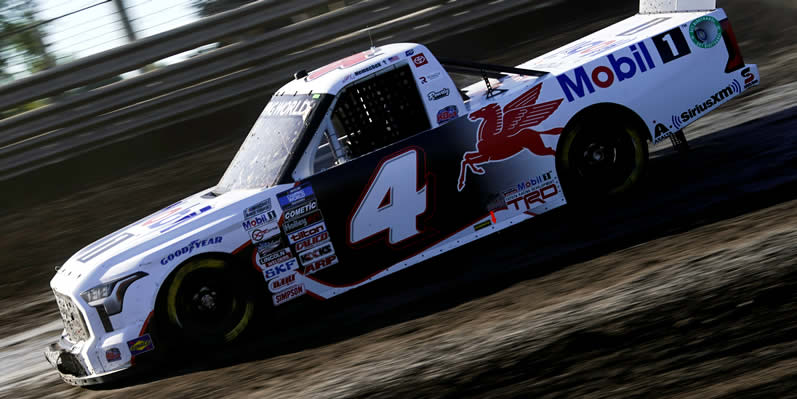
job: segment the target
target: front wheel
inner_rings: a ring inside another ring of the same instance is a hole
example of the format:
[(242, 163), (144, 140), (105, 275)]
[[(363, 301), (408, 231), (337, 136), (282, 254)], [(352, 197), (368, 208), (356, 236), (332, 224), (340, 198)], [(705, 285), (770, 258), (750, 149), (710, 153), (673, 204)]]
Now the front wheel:
[(600, 198), (627, 192), (639, 182), (644, 174), (648, 163), (648, 149), (646, 141), (632, 124), (612, 120), (606, 116), (601, 118), (585, 118), (576, 123), (563, 134), (559, 147), (557, 159), (557, 168), (568, 201), (575, 201)]
[(175, 341), (202, 344), (223, 344), (232, 342), (242, 334), (253, 318), (256, 301), (247, 279), (243, 272), (229, 263), (218, 259), (202, 259), (191, 261), (180, 267), (164, 286), (164, 295), (157, 310), (159, 322), (165, 327), (166, 338), (173, 344)]

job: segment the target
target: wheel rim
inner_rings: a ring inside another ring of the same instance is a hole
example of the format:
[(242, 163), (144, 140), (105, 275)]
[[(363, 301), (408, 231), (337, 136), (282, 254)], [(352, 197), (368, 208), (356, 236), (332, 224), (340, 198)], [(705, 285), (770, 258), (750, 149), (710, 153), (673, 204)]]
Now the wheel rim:
[(611, 193), (623, 191), (638, 178), (643, 155), (637, 142), (634, 132), (628, 129), (608, 130), (589, 131), (581, 130), (575, 131), (571, 140), (567, 143), (567, 150), (564, 159), (566, 168), (575, 186), (592, 191), (596, 190), (603, 193)]
[(208, 260), (186, 265), (178, 270), (168, 292), (168, 314), (172, 324), (181, 329), (186, 337), (201, 341), (232, 341), (243, 331), (252, 315), (254, 307), (253, 302), (248, 296), (245, 288), (240, 286), (243, 281), (236, 281), (235, 276), (221, 261)]

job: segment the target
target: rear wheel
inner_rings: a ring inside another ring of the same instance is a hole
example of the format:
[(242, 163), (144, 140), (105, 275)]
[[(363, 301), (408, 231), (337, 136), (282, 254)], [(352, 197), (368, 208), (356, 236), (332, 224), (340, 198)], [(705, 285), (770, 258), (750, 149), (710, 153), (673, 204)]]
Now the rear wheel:
[(244, 273), (230, 263), (216, 259), (201, 259), (188, 262), (179, 268), (164, 286), (163, 296), (157, 309), (159, 324), (164, 327), (165, 338), (172, 346), (176, 341), (183, 342), (205, 344), (222, 344), (232, 342), (242, 334), (254, 316), (256, 299)]
[(571, 201), (600, 198), (627, 192), (633, 188), (643, 177), (648, 163), (648, 150), (647, 143), (633, 123), (614, 120), (609, 116), (593, 116), (579, 120), (563, 134), (558, 150), (557, 167), (567, 199)]

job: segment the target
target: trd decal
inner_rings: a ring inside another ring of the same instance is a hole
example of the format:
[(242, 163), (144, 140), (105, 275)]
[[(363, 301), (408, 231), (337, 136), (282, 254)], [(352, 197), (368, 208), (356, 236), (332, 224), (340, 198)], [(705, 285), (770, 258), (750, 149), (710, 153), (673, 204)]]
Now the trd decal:
[(488, 163), (504, 161), (518, 155), (525, 149), (538, 156), (555, 155), (555, 149), (546, 147), (541, 137), (542, 134), (551, 135), (559, 135), (563, 128), (557, 128), (541, 132), (536, 131), (530, 128), (539, 125), (557, 110), (563, 99), (537, 104), (541, 89), (542, 82), (509, 103), (502, 109), (498, 104), (490, 104), (470, 114), (468, 118), (473, 121), (482, 120), (477, 133), (476, 151), (468, 151), (463, 154), (457, 188), (460, 192), (465, 188), (468, 168), (474, 173), (480, 175), (484, 174), (485, 170), (480, 166)]

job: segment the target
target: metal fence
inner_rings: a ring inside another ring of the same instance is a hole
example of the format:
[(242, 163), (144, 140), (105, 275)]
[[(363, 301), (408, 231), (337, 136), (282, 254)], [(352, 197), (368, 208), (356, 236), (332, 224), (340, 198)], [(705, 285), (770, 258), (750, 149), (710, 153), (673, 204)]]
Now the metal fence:
[[(487, 3), (477, 0), (419, 0), (411, 2), (380, 0), (363, 1), (293, 24), (291, 17), (334, 2), (327, 0), (300, 0), (302, 1), (256, 3), (61, 66), (0, 87), (0, 111), (46, 97), (58, 98), (50, 105), (0, 121), (0, 182), (34, 169), (70, 158), (99, 147), (240, 104), (268, 94), (290, 79), (293, 72), (299, 69), (310, 70), (352, 52), (353, 42), (362, 49), (368, 46), (368, 35), (361, 31), (368, 29), (377, 45), (390, 42), (440, 40), (496, 21), (509, 13), (549, 6), (557, 1), (539, 2), (503, 0)], [(70, 95), (69, 91), (105, 80), (183, 51), (231, 38), (233, 44), (158, 70), (99, 88)]]

